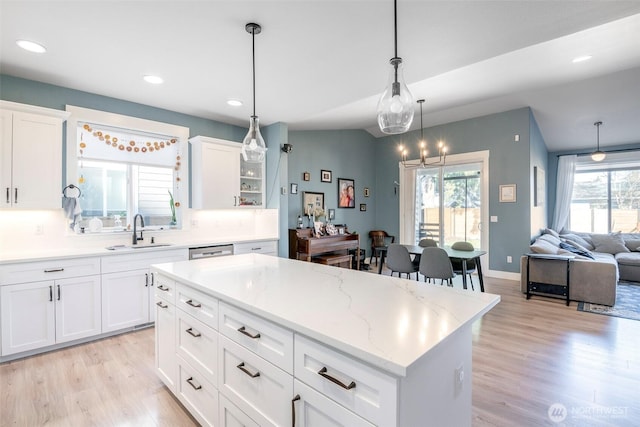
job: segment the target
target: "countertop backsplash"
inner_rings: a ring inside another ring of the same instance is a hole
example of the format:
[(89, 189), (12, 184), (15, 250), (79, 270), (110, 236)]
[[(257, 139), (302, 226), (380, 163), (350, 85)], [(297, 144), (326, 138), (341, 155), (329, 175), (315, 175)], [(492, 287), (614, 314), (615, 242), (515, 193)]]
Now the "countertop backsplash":
[[(101, 234), (77, 234), (68, 229), (68, 221), (65, 217), (63, 210), (5, 210), (0, 212), (0, 262), (18, 258), (27, 258), (31, 254), (35, 257), (54, 252), (69, 253), (104, 249), (107, 246), (131, 244), (131, 231)], [(182, 229), (154, 231), (148, 230), (144, 232), (145, 244), (153, 237), (156, 243), (169, 243), (175, 245), (189, 245), (227, 243), (240, 241), (274, 239), (278, 239), (278, 209), (195, 210), (185, 209)]]

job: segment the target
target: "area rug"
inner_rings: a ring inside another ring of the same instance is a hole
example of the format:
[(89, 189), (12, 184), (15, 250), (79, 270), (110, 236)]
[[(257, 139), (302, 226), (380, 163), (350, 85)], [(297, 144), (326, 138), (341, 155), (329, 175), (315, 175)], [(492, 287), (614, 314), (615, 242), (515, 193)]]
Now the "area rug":
[(628, 284), (630, 283), (618, 283), (616, 293), (616, 304), (612, 307), (603, 305), (581, 302), (578, 305), (578, 310), (588, 312), (636, 320), (640, 320), (640, 283)]

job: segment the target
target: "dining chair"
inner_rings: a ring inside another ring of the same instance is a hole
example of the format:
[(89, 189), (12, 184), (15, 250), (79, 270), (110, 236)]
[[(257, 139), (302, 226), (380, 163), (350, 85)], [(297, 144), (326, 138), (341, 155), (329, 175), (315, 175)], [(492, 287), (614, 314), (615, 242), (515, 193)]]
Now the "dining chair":
[(448, 286), (453, 286), (452, 280), (456, 275), (453, 270), (451, 262), (447, 253), (444, 249), (437, 247), (425, 247), (420, 258), (419, 271), (425, 278), (425, 282), (429, 279), (441, 279), (441, 286), (446, 279)]
[(418, 245), (421, 247), (436, 247), (438, 246), (438, 242), (437, 244), (436, 240), (429, 238), (424, 238), (420, 240)]
[[(474, 251), (474, 247), (471, 243), (464, 241), (459, 241), (451, 244), (451, 249), (462, 251)], [(466, 270), (470, 281), (472, 290), (474, 290), (473, 282), (471, 273), (476, 271), (476, 260), (467, 260), (467, 266)], [(461, 274), (463, 273), (462, 268), (462, 260), (454, 258), (451, 261), (454, 272)]]
[(412, 262), (411, 257), (407, 248), (401, 245), (392, 243), (389, 246), (387, 250), (386, 262), (387, 268), (391, 269), (391, 275), (397, 271), (400, 278), (404, 272), (406, 274), (408, 279), (412, 273), (416, 273), (416, 280), (418, 280), (418, 266)]
[(374, 256), (376, 259), (376, 264), (378, 264), (380, 255), (378, 252), (377, 248), (381, 247), (385, 247), (389, 244), (395, 242), (395, 236), (390, 235), (386, 231), (382, 230), (371, 230), (369, 233), (369, 237), (371, 241), (371, 255), (369, 264), (371, 264)]

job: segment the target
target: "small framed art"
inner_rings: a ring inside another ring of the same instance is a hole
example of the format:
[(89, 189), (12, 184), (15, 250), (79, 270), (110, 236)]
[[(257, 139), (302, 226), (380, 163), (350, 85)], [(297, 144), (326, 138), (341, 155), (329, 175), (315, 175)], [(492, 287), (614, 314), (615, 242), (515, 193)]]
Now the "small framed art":
[(298, 184), (296, 183), (291, 183), (290, 186), (290, 194), (298, 194)]
[(516, 184), (510, 184), (506, 185), (499, 185), (499, 202), (516, 202)]
[(321, 170), (321, 182), (325, 182), (330, 183), (332, 182), (332, 172), (328, 170)]
[(303, 180), (306, 181), (310, 181), (310, 173), (308, 172), (304, 172), (303, 175)]
[(369, 197), (370, 195), (370, 191), (368, 187), (365, 187), (364, 190), (364, 197)]
[(367, 210), (367, 205), (365, 204), (360, 204), (360, 211), (364, 211), (363, 212)]

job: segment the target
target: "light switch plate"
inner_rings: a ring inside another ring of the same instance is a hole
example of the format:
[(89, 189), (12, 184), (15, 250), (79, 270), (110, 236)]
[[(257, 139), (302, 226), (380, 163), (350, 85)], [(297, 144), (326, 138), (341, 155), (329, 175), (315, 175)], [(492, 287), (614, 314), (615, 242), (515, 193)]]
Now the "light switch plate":
[(490, 218), (490, 222), (492, 222), (497, 223), (498, 221), (498, 217), (496, 216), (491, 216)]

